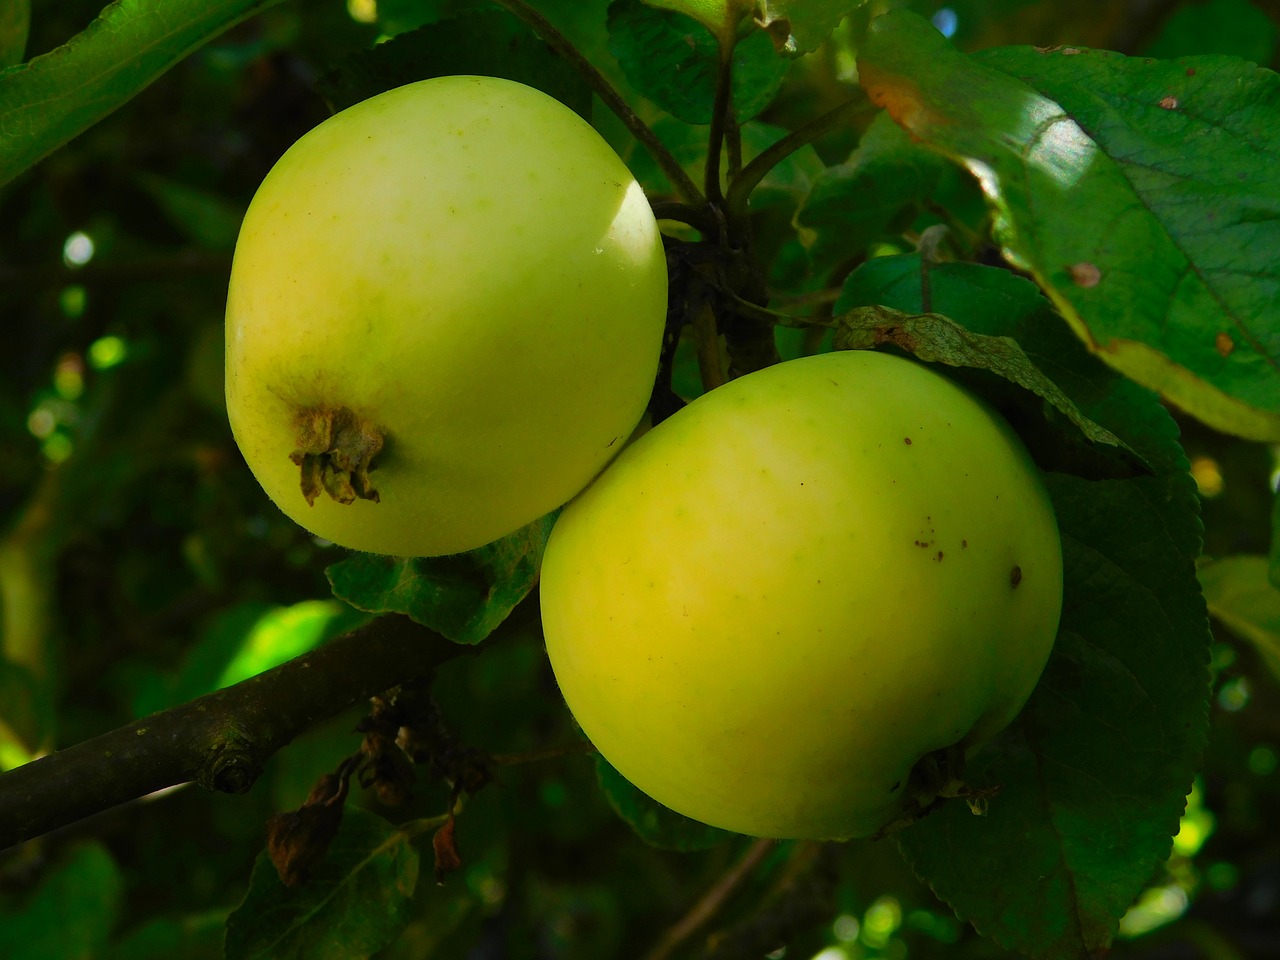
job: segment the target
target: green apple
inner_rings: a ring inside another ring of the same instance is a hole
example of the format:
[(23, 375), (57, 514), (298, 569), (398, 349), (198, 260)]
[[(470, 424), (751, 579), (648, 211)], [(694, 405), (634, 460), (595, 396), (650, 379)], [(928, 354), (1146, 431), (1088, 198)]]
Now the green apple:
[(1041, 674), (1056, 635), (1062, 596), (1062, 562), (1058, 526), (1039, 472), (1006, 422), (954, 382), (906, 358), (871, 352), (841, 352), (785, 362), (730, 382), (702, 396), (636, 441), (563, 511), (547, 545), (540, 588), (546, 648), (568, 707), (600, 753), (636, 786), (670, 808), (711, 825), (760, 837), (829, 839), (867, 836), (920, 806), (940, 750), (958, 757), (981, 746), (1017, 716)]
[(226, 391), (230, 424), (249, 467), (280, 510), (318, 536), (358, 550), (401, 556), (440, 555), (477, 548), (541, 516), (576, 495), (621, 448), (643, 413), (654, 382), (665, 316), (667, 267), (655, 219), (640, 186), (604, 140), (573, 111), (536, 89), (496, 78), (453, 76), (411, 84), (364, 101), (326, 120), (291, 147), (265, 178), (247, 211), (237, 243), (229, 288), (226, 324)]

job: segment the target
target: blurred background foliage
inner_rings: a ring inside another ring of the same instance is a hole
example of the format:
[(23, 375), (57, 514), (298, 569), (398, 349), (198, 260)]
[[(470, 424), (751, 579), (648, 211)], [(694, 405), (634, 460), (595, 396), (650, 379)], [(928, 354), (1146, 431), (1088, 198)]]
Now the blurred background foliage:
[[(0, 353), (0, 586), (4, 659), (0, 664), (0, 770), (263, 670), (353, 626), (362, 616), (330, 598), (323, 569), (344, 554), (297, 529), (271, 506), (240, 460), (222, 409), (221, 334), (226, 277), (240, 217), (262, 176), (287, 147), (330, 112), (315, 86), (335, 62), (381, 39), (482, 4), (444, 0), (294, 0), (246, 22), (192, 55), (122, 109), (0, 191), (0, 311), (8, 339)], [(496, 782), (469, 802), (457, 828), (464, 866), (441, 886), (420, 884), (413, 922), (386, 958), (586, 958), (660, 956), (662, 936), (751, 846), (732, 836), (690, 853), (644, 845), (609, 805), (636, 801), (597, 789), (595, 761), (577, 754), (499, 767)], [(242, 896), (270, 814), (299, 805), (315, 780), (358, 746), (357, 711), (323, 724), (277, 756), (249, 795), (233, 797), (173, 788), (0, 855), (0, 950), (8, 959), (221, 957), (224, 918)], [(1280, 695), (1272, 657), (1218, 628), (1213, 739), (1172, 856), (1124, 922), (1117, 957), (1223, 959), (1280, 957)], [(839, 846), (777, 844), (712, 922), (681, 949), (723, 957), (856, 958), (1000, 957), (1001, 950), (976, 936), (913, 878), (890, 843), (855, 842)], [(868, 17), (893, 5), (914, 7), (964, 50), (1011, 43), (1073, 43), (1162, 57), (1218, 52), (1276, 67), (1279, 13), (1246, 0), (1101, 0), (1085, 5), (1058, 0), (916, 0), (867, 4), (823, 48), (793, 64), (780, 98), (744, 136), (748, 150), (848, 96), (859, 34)], [(576, 738), (533, 630), (446, 665), (435, 688), (442, 718), (463, 743), (506, 757), (556, 746)], [(1184, 439), (1202, 495), (1208, 557), (1267, 553), (1275, 453), (1183, 420)], [(755, 203), (761, 248), (774, 262), (773, 282), (786, 297), (810, 292), (790, 219), (815, 170), (844, 160), (859, 136), (854, 128), (829, 136), (768, 180)], [(607, 49), (603, 0), (537, 2), (650, 120), (659, 114), (629, 88)], [(33, 0), (28, 55), (49, 51), (82, 29), (101, 9), (95, 0)], [(666, 181), (598, 105), (594, 119), (656, 196)], [(366, 796), (356, 801), (397, 818), (438, 814), (448, 799), (443, 784), (422, 784), (407, 807), (388, 811)], [(705, 131), (665, 117), (657, 130), (680, 156), (696, 163)], [(1259, 628), (1275, 647), (1276, 623)]]

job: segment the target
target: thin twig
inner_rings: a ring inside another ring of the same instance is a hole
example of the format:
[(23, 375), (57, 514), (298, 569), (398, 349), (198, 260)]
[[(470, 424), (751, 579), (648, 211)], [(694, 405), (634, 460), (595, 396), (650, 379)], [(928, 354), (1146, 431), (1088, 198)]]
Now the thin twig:
[(859, 115), (872, 113), (879, 110), (861, 93), (781, 138), (752, 159), (732, 182), (727, 193), (726, 206), (731, 217), (740, 219), (746, 215), (748, 197), (762, 179), (780, 162), (800, 148), (811, 143)]
[(558, 55), (575, 67), (598, 96), (619, 118), (632, 134), (647, 150), (663, 170), (677, 192), (687, 203), (698, 205), (705, 203), (705, 199), (693, 181), (653, 131), (632, 109), (612, 85), (549, 20), (522, 0), (495, 0), (501, 6), (528, 26)]
[(748, 877), (773, 849), (775, 841), (767, 839), (757, 839), (743, 855), (699, 900), (677, 923), (667, 930), (659, 941), (645, 956), (644, 960), (665, 960), (685, 941), (711, 920), (723, 907)]
[(491, 754), (488, 759), (496, 766), (511, 766), (594, 752), (595, 748), (589, 740), (582, 740), (570, 744), (538, 750), (509, 754)]
[(722, 43), (719, 48), (719, 63), (713, 109), (710, 126), (706, 164), (704, 172), (704, 192), (710, 202), (715, 203), (722, 199), (721, 176), (722, 161), (721, 157), (729, 114), (732, 109), (732, 74), (733, 52), (731, 45), (727, 50)]

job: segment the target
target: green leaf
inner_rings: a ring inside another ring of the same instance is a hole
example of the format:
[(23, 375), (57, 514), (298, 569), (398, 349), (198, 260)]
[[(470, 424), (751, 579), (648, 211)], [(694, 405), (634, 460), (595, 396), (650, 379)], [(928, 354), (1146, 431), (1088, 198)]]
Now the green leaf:
[(381, 818), (356, 808), (349, 807), (323, 861), (311, 869), (307, 883), (292, 888), (284, 886), (265, 851), (257, 857), (246, 897), (227, 919), (225, 960), (354, 960), (369, 957), (393, 941), (408, 923), (421, 862), (409, 836)]
[(591, 111), (591, 90), (572, 66), (552, 53), (544, 43), (519, 20), (504, 11), (490, 11), (434, 22), (347, 57), (317, 82), (317, 88), (336, 112), (387, 90), (418, 80), (450, 75), (484, 75), (513, 80), (542, 90), (574, 109), (580, 115), (589, 120)]
[(123, 881), (120, 869), (105, 848), (99, 842), (81, 844), (64, 853), (46, 870), (37, 887), (17, 910), (0, 909), (0, 944), (4, 945), (5, 960), (92, 960), (104, 946), (121, 908)]
[(104, 956), (106, 960), (222, 960), (225, 923), (227, 912), (224, 908), (205, 912), (154, 918), (141, 923), (111, 945)]
[(812, 52), (825, 41), (847, 15), (864, 4), (867, 0), (762, 0), (761, 25), (769, 32), (778, 48), (789, 55), (799, 55)]
[(211, 251), (233, 251), (243, 214), (243, 206), (229, 202), (224, 196), (152, 174), (139, 173), (136, 177), (140, 187), (156, 201), (171, 224), (202, 248)]
[(24, 59), (30, 23), (30, 0), (6, 0), (0, 7), (0, 69), (19, 63)]
[(644, 0), (652, 8), (667, 10), (686, 15), (704, 25), (714, 36), (728, 40), (733, 38), (740, 22), (750, 13), (753, 0)]
[(231, 607), (215, 616), (188, 652), (176, 673), (142, 689), (133, 704), (135, 715), (146, 716), (252, 677), (313, 649), (368, 620), (367, 614), (333, 600), (310, 600), (287, 606), (247, 602)]
[(597, 756), (597, 778), (608, 803), (642, 840), (654, 847), (683, 851), (705, 850), (738, 835), (684, 816), (668, 808), (641, 791), (627, 780), (602, 757)]
[(1159, 35), (1143, 54), (1158, 58), (1169, 58), (1199, 54), (1220, 54), (1240, 57), (1258, 64), (1268, 64), (1274, 55), (1280, 34), (1276, 24), (1268, 15), (1248, 0), (1209, 0), (1179, 7), (1164, 22)]
[(128, 101), (184, 57), (221, 32), (280, 0), (116, 0), (86, 29), (59, 48), (0, 73), (0, 186), (15, 176)]
[(467, 553), (452, 556), (405, 559), (359, 554), (326, 569), (335, 596), (369, 613), (400, 613), (458, 643), (475, 644), (487, 637), (531, 591), (538, 578), (542, 554), (556, 515), (551, 513), (503, 539)]
[(938, 196), (943, 178), (958, 179), (959, 171), (942, 157), (914, 141), (885, 114), (874, 119), (856, 149), (845, 163), (828, 168), (818, 177), (794, 220), (815, 272), (824, 273), (861, 255), (870, 244), (900, 235), (919, 214), (926, 202)]
[[(890, 343), (927, 362), (987, 371), (1037, 396), (1068, 421), (1091, 444), (1105, 445), (1139, 458), (1117, 435), (1084, 416), (1058, 385), (1037, 367), (1013, 336), (976, 333), (944, 314), (950, 308), (967, 314), (975, 296), (999, 305), (999, 315), (1007, 321), (1013, 316), (1030, 313), (1058, 320), (1032, 283), (1006, 271), (967, 263), (937, 263), (925, 271), (919, 254), (873, 259), (850, 274), (836, 303), (834, 346), (838, 349), (866, 349)], [(931, 313), (911, 314), (881, 305), (886, 302), (919, 299), (923, 307), (924, 285), (928, 284)]]
[[(1046, 477), (1064, 543), (1064, 608), (1055, 649), (1039, 685), (1017, 722), (971, 758), (964, 778), (975, 787), (999, 786), (985, 817), (974, 817), (964, 803), (949, 802), (898, 835), (899, 845), (914, 868), (961, 917), (1008, 948), (1029, 956), (1070, 960), (1102, 952), (1126, 910), (1168, 853), (1207, 736), (1209, 631), (1194, 564), (1202, 544), (1198, 498), (1173, 420), (1152, 393), (1117, 374), (1088, 353), (1030, 283), (975, 282), (973, 271), (1004, 272), (970, 265), (961, 270), (931, 270), (932, 305), (977, 334), (1012, 337), (1084, 415), (1111, 430), (1147, 462), (1154, 473), (1130, 478), (1091, 480), (1055, 471)], [(919, 282), (887, 286), (880, 297), (887, 306), (908, 312), (922, 309), (922, 288)]]
[(1280, 677), (1280, 590), (1269, 579), (1267, 558), (1258, 556), (1237, 556), (1208, 561), (1202, 564), (1199, 573), (1210, 614), (1238, 636), (1254, 645), (1276, 675)]
[[(610, 49), (618, 59), (629, 83), (642, 95), (680, 120), (698, 125), (712, 122), (719, 57), (717, 39), (701, 24), (676, 12), (654, 9), (640, 0), (614, 0), (609, 9)], [(734, 113), (739, 123), (744, 123), (771, 104), (788, 71), (789, 62), (778, 55), (767, 35), (754, 31), (734, 47), (732, 89)]]
[(0, 658), (0, 771), (10, 769), (32, 759), (41, 746), (50, 742), (54, 730), (55, 712), (52, 696), (47, 684), (40, 681), (27, 666)]
[(1112, 366), (1165, 396), (1217, 429), (1260, 441), (1280, 439), (1280, 325), (1275, 322), (1280, 289), (1280, 165), (1280, 76), (1233, 59), (1205, 56), (1161, 63), (1079, 48), (1000, 48), (971, 58), (954, 51), (928, 22), (902, 10), (875, 19), (858, 67), (868, 91), (910, 134), (968, 168), (979, 179), (995, 217), (996, 233), (1010, 262), (1032, 274), (1085, 343)]

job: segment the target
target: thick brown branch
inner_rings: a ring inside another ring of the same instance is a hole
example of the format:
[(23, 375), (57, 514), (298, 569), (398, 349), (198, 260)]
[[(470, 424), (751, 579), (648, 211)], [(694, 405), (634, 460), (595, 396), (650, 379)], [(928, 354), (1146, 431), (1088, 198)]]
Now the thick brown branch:
[(401, 616), (383, 616), (317, 649), (255, 677), (62, 750), (0, 775), (0, 850), (167, 786), (194, 781), (211, 790), (234, 793), (247, 791), (260, 774), (267, 759), (309, 727), (399, 683), (426, 676), (445, 661), (468, 650)]

